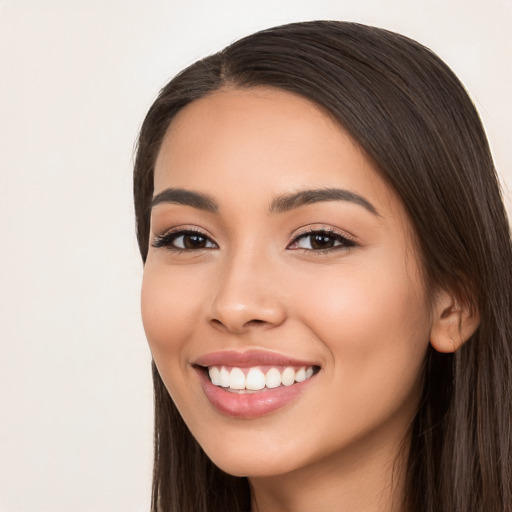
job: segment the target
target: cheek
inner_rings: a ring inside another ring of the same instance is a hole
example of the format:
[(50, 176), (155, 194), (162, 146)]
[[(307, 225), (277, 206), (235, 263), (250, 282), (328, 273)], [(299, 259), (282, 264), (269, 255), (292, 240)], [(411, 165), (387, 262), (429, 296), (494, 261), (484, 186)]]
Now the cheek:
[(411, 277), (404, 267), (395, 271), (388, 269), (381, 273), (378, 268), (341, 268), (318, 273), (306, 283), (298, 283), (298, 288), (304, 291), (293, 295), (302, 303), (301, 310), (310, 312), (309, 317), (320, 326), (325, 326), (326, 331), (336, 332), (344, 337), (359, 339), (363, 335), (367, 337), (374, 331), (374, 340), (367, 339), (370, 345), (377, 343), (382, 336), (411, 335), (410, 329), (414, 326), (416, 333), (421, 324), (426, 328), (429, 316), (427, 303), (421, 286), (416, 279)]
[(186, 280), (184, 274), (179, 272), (171, 273), (163, 271), (147, 262), (144, 272), (141, 295), (141, 309), (143, 323), (147, 339), (155, 361), (159, 365), (161, 357), (165, 355), (166, 358), (177, 359), (180, 353), (180, 349), (185, 346), (193, 325), (197, 320), (200, 313), (198, 310), (199, 304), (197, 292)]
[(419, 387), (419, 378), (429, 341), (430, 323), (429, 309), (420, 282), (414, 278), (414, 272), (398, 266), (395, 272), (380, 272), (378, 267), (371, 269), (341, 269), (324, 277), (318, 276), (310, 284), (307, 294), (296, 294), (302, 303), (300, 309), (303, 313), (303, 321), (328, 348), (333, 364), (326, 367), (328, 372), (333, 368), (333, 377), (342, 389), (352, 388), (355, 396), (373, 402), (384, 397), (397, 402)]

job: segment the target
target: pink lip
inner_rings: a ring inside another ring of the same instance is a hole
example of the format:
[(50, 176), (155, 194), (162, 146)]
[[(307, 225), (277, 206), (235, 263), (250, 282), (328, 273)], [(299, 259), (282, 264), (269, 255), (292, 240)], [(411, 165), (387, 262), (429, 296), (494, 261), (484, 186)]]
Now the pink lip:
[(290, 386), (282, 386), (272, 389), (265, 389), (261, 391), (253, 393), (241, 394), (230, 392), (220, 387), (213, 385), (203, 370), (197, 369), (203, 391), (210, 402), (218, 411), (229, 416), (244, 418), (255, 418), (276, 411), (289, 404), (298, 398), (315, 377), (314, 376), (302, 382), (294, 384)]
[(200, 357), (192, 363), (201, 367), (225, 365), (224, 366), (248, 367), (259, 366), (290, 366), (297, 367), (318, 366), (318, 363), (294, 359), (280, 354), (267, 351), (253, 349), (241, 352), (239, 351), (221, 351), (208, 354)]
[(198, 367), (217, 366), (233, 366), (240, 367), (269, 366), (284, 367), (289, 366), (298, 367), (319, 366), (312, 362), (298, 360), (283, 355), (265, 351), (251, 350), (245, 352), (229, 351), (224, 351), (208, 354), (197, 359), (194, 363), (204, 393), (212, 405), (220, 412), (229, 416), (241, 418), (255, 418), (278, 410), (296, 400), (305, 390), (315, 378), (314, 376), (302, 382), (287, 386), (282, 386), (272, 389), (265, 388), (260, 391), (252, 393), (234, 393), (212, 384), (204, 369)]

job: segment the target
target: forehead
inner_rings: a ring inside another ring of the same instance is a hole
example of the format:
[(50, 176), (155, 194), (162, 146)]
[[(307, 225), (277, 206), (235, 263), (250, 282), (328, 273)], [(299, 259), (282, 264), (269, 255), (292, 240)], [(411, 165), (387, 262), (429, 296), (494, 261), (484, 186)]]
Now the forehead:
[[(222, 89), (189, 104), (179, 112), (172, 121), (164, 139), (157, 161), (157, 170), (163, 160), (166, 164), (175, 163), (185, 164), (181, 157), (187, 157), (191, 165), (202, 160), (202, 156), (212, 162), (222, 158), (224, 168), (230, 161), (237, 160), (236, 165), (241, 173), (248, 165), (248, 159), (255, 165), (263, 163), (265, 154), (275, 159), (284, 152), (289, 160), (295, 154), (318, 148), (322, 139), (327, 143), (326, 137), (331, 138), (339, 129), (323, 111), (313, 103), (300, 96), (277, 89), (259, 87), (246, 89)], [(264, 152), (258, 151), (262, 147), (266, 147)], [(202, 148), (200, 153), (193, 148)]]
[(204, 191), (221, 196), (228, 188), (239, 195), (248, 191), (269, 196), (304, 189), (338, 187), (375, 196), (389, 205), (398, 201), (379, 173), (376, 166), (363, 150), (335, 120), (316, 104), (298, 95), (277, 89), (276, 88), (223, 89), (191, 103), (180, 111), (173, 120), (163, 141), (155, 167), (155, 194), (171, 186)]

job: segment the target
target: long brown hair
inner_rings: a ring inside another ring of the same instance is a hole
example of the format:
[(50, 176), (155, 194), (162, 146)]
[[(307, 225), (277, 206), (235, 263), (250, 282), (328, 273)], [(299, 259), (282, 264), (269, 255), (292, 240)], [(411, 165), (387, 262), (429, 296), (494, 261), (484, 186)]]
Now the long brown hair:
[[(429, 291), (443, 288), (478, 312), (482, 321), (476, 332), (454, 355), (440, 354), (430, 348), (425, 362), (423, 398), (413, 423), (404, 512), (503, 512), (512, 510), (512, 258), (509, 227), (488, 144), (479, 117), (465, 90), (451, 70), (429, 49), (397, 33), (353, 23), (317, 21), (282, 26), (255, 33), (188, 67), (164, 87), (150, 109), (141, 128), (134, 172), (134, 190), (139, 248), (145, 262), (149, 240), (149, 207), (153, 192), (153, 168), (163, 137), (175, 114), (187, 104), (224, 86), (247, 87), (268, 86), (294, 92), (318, 104), (344, 127), (376, 163), (383, 176), (401, 197), (414, 227)], [(194, 512), (237, 511), (250, 509), (248, 480), (227, 475), (211, 463), (184, 424), (153, 363), (155, 398), (155, 442), (152, 511)]]

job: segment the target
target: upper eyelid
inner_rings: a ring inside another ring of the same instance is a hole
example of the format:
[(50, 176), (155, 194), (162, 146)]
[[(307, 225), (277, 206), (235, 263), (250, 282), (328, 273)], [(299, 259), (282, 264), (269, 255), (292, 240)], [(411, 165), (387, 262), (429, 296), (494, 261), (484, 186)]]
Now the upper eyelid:
[[(153, 232), (151, 242), (151, 246), (155, 248), (159, 248), (164, 246), (164, 244), (160, 245), (166, 239), (173, 239), (173, 241), (181, 236), (185, 236), (188, 234), (197, 234), (202, 236), (207, 239), (211, 242), (218, 248), (219, 246), (213, 237), (207, 233), (203, 230), (199, 228), (191, 226), (178, 226), (176, 227), (170, 228), (160, 233), (156, 232)], [(165, 243), (165, 246), (172, 245)]]
[[(297, 231), (287, 244), (287, 250), (297, 251), (298, 250), (305, 251), (309, 254), (322, 254), (331, 253), (343, 249), (348, 250), (359, 246), (360, 245), (353, 235), (329, 226), (322, 227), (311, 225)], [(339, 245), (323, 249), (294, 248), (293, 246), (299, 243), (299, 239), (311, 236), (319, 233), (323, 233), (334, 239), (338, 239)]]
[(214, 241), (213, 237), (209, 233), (203, 229), (193, 226), (181, 225), (183, 226), (178, 226), (166, 229), (159, 232), (153, 232), (153, 238), (160, 238), (168, 235), (188, 233), (196, 233), (204, 236)]
[(291, 243), (298, 239), (298, 238), (316, 233), (326, 233), (339, 236), (340, 237), (349, 240), (354, 243), (356, 243), (355, 237), (351, 234), (345, 231), (336, 229), (332, 227), (322, 226), (307, 226), (296, 231), (291, 234), (289, 243)]

